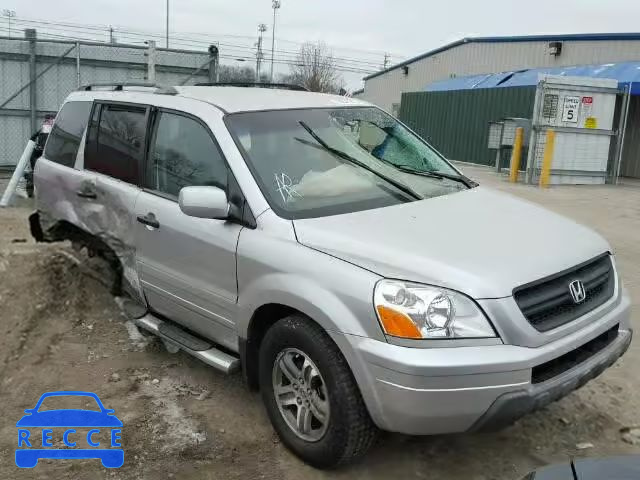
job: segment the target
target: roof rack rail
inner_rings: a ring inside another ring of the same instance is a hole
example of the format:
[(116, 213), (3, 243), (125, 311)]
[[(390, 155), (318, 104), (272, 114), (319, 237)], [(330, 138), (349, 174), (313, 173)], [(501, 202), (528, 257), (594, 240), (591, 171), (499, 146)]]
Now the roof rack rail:
[(78, 90), (87, 91), (93, 91), (97, 87), (111, 87), (113, 91), (123, 91), (127, 87), (142, 87), (155, 88), (154, 93), (169, 95), (175, 95), (179, 93), (174, 87), (159, 85), (153, 82), (135, 81), (126, 81), (124, 82), (97, 82), (81, 86)]
[(214, 83), (206, 82), (204, 83), (197, 83), (193, 86), (230, 86), (235, 87), (258, 88), (278, 89), (282, 89), (296, 91), (309, 91), (306, 87), (299, 85), (283, 83), (271, 83), (249, 82), (220, 82)]

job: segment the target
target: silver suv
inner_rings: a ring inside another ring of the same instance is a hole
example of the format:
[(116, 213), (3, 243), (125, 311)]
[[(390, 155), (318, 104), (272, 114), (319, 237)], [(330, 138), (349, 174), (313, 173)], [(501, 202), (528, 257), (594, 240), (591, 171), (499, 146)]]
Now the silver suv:
[(120, 85), (107, 88), (89, 87), (70, 95), (60, 111), (35, 174), (37, 211), (31, 218), (32, 233), (39, 241), (73, 240), (109, 261), (115, 273), (114, 293), (127, 296), (126, 309), (139, 326), (159, 336), (173, 349), (179, 348), (228, 374), (241, 367), (250, 387), (259, 388), (272, 424), (286, 446), (310, 464), (324, 469), (347, 462), (365, 453), (379, 429), (416, 435), (474, 431), (498, 428), (569, 393), (602, 372), (624, 353), (631, 341), (630, 302), (620, 282), (609, 244), (593, 231), (539, 207), (472, 182), (404, 124), (371, 104), (349, 98), (284, 89), (203, 86), (159, 88)]

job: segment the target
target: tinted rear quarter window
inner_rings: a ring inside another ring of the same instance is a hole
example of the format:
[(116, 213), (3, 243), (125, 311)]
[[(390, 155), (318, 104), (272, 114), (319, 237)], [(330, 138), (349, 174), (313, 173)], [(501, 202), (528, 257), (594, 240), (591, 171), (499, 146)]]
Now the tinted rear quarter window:
[(85, 168), (133, 184), (139, 184), (140, 165), (144, 155), (146, 128), (147, 121), (146, 108), (120, 105), (102, 105), (100, 111), (94, 111), (85, 158)]
[(57, 116), (52, 130), (49, 136), (44, 153), (44, 157), (49, 160), (70, 167), (74, 166), (79, 147), (83, 134), (88, 122), (89, 113), (91, 109), (92, 102), (73, 101), (65, 103)]

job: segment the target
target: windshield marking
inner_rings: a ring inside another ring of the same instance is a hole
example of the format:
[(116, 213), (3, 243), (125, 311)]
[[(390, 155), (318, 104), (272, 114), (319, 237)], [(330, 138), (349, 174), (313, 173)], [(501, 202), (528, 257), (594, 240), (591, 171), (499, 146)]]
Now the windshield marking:
[(292, 180), (286, 173), (282, 172), (281, 174), (275, 174), (275, 180), (277, 188), (277, 192), (281, 195), (284, 202), (288, 203), (296, 198), (303, 198), (303, 196), (297, 192), (294, 185)]

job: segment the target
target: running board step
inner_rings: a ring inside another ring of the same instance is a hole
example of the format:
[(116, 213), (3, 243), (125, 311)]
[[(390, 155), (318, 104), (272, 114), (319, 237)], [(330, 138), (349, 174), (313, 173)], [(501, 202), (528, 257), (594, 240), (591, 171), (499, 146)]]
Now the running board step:
[(209, 350), (213, 348), (213, 345), (205, 340), (195, 336), (182, 329), (176, 325), (165, 322), (163, 322), (159, 325), (158, 330), (164, 337), (168, 337), (178, 343), (181, 347), (185, 347), (196, 352), (201, 352)]
[(136, 325), (152, 333), (196, 358), (213, 367), (227, 374), (231, 374), (240, 368), (240, 362), (238, 358), (220, 350), (207, 341), (190, 333), (171, 323), (162, 320), (151, 314), (148, 314), (133, 321)]

